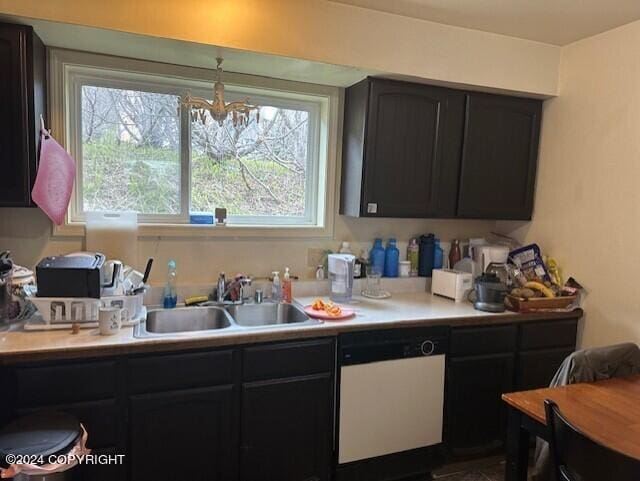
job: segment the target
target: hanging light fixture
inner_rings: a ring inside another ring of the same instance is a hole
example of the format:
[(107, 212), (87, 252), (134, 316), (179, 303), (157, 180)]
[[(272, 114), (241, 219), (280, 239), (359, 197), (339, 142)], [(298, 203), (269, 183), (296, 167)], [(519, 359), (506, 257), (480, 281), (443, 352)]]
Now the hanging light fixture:
[(252, 111), (256, 111), (256, 121), (259, 122), (259, 107), (249, 103), (248, 99), (242, 102), (240, 101), (225, 103), (224, 98), (224, 85), (221, 80), (223, 70), (222, 69), (223, 57), (217, 57), (216, 79), (213, 91), (213, 102), (200, 97), (193, 97), (189, 91), (180, 101), (180, 104), (190, 110), (191, 117), (192, 121), (200, 120), (204, 125), (206, 122), (206, 112), (208, 111), (212, 118), (222, 126), (227, 117), (231, 114), (234, 126), (241, 125), (248, 125)]

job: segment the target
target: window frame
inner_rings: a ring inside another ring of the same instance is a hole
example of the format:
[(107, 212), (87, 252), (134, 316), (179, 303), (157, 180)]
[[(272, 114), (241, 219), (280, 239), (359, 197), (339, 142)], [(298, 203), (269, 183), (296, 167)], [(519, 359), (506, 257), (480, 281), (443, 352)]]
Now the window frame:
[[(333, 235), (337, 172), (339, 113), (342, 109), (342, 92), (339, 88), (224, 72), (225, 91), (228, 99), (249, 97), (252, 102), (301, 109), (309, 112), (308, 158), (310, 162), (306, 178), (305, 216), (229, 216), (227, 227), (189, 224), (191, 131), (189, 112), (184, 108), (180, 110), (180, 184), (181, 212), (177, 214), (140, 215), (139, 235), (214, 236), (329, 237)], [(195, 95), (207, 97), (211, 95), (214, 74), (212, 70), (192, 67), (186, 67), (59, 49), (49, 49), (51, 126), (54, 134), (78, 162), (77, 184), (80, 188), (74, 188), (71, 205), (65, 225), (54, 228), (54, 235), (77, 235), (84, 232), (84, 222), (82, 210), (82, 124), (80, 92), (83, 85), (113, 88), (123, 88), (181, 96), (189, 90)]]
[[(70, 71), (66, 86), (69, 90), (69, 105), (67, 115), (70, 127), (68, 135), (69, 141), (69, 150), (72, 156), (76, 161), (76, 175), (74, 191), (69, 211), (70, 222), (77, 223), (85, 222), (83, 199), (83, 156), (81, 91), (84, 86), (90, 86), (141, 91), (151, 93), (175, 95), (180, 95), (175, 88), (162, 82), (147, 80), (134, 80), (128, 73), (120, 72), (105, 72), (89, 67), (82, 67), (81, 70), (75, 69)], [(180, 129), (178, 154), (180, 162), (180, 214), (138, 214), (139, 223), (151, 224), (158, 223), (187, 223), (189, 219), (189, 198), (190, 194), (189, 181), (189, 150), (184, 141), (185, 131), (185, 118), (188, 119), (188, 112), (180, 108)], [(92, 70), (95, 75), (89, 75)]]

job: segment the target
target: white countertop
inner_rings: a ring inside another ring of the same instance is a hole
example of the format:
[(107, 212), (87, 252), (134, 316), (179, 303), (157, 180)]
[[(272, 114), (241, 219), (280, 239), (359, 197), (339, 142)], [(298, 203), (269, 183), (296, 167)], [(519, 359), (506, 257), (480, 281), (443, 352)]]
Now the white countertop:
[[(410, 326), (415, 325), (479, 325), (538, 319), (549, 319), (582, 316), (581, 311), (572, 313), (515, 314), (510, 312), (495, 314), (478, 311), (468, 302), (456, 302), (423, 292), (394, 294), (389, 299), (375, 300), (356, 297), (349, 306), (355, 308), (356, 314), (353, 318), (341, 321), (328, 321), (313, 325), (283, 325), (255, 328), (242, 328), (196, 333), (183, 333), (161, 337), (135, 338), (131, 327), (121, 329), (118, 334), (111, 336), (100, 336), (97, 329), (84, 329), (74, 336), (69, 330), (30, 332), (15, 330), (0, 333), (0, 364), (30, 360), (103, 356), (138, 352), (180, 350), (281, 340), (329, 336), (347, 331)], [(310, 304), (316, 297), (300, 297), (295, 300), (303, 305)]]

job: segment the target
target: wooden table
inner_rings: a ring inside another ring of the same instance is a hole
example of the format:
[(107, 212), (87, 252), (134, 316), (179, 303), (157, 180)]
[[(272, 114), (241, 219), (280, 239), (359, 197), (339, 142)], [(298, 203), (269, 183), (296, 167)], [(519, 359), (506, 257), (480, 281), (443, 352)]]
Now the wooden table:
[(544, 399), (551, 399), (557, 403), (562, 414), (574, 425), (592, 439), (610, 448), (640, 460), (640, 375), (590, 383), (575, 384), (566, 386), (503, 394), (502, 398), (508, 405), (507, 461), (506, 466), (505, 481), (526, 481), (530, 436), (535, 435), (547, 440), (544, 406)]

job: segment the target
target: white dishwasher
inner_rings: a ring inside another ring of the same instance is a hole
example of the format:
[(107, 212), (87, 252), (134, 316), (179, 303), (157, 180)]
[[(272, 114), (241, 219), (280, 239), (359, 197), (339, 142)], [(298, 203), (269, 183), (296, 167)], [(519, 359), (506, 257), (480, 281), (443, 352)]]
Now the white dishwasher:
[(339, 357), (340, 368), (338, 448), (338, 465), (442, 444), (445, 366), (448, 332), (443, 328), (410, 328), (347, 334), (341, 338)]

